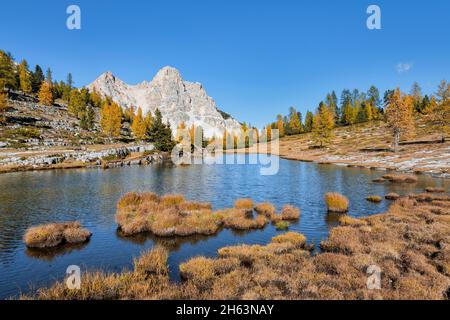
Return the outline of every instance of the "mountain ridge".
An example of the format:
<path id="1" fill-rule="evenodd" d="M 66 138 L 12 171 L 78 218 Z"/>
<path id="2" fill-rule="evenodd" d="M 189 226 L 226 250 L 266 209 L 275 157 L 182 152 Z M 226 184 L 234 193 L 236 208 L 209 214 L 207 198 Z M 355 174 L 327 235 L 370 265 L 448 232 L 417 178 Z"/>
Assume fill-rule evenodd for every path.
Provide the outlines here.
<path id="1" fill-rule="evenodd" d="M 207 95 L 206 91 L 201 83 L 185 81 L 177 69 L 171 66 L 167 66 L 160 69 L 156 74 L 151 81 L 144 81 L 135 85 L 131 85 L 126 83 L 109 71 L 102 74 L 93 82 L 86 87 L 90 90 L 95 91 L 101 95 L 110 97 L 123 108 L 137 107 L 141 107 L 144 114 L 150 111 L 154 113 L 157 108 L 160 110 L 164 121 L 168 121 L 175 130 L 182 121 L 189 127 L 193 125 L 202 127 L 206 137 L 217 136 L 223 135 L 223 131 L 234 132 L 239 130 L 241 126 L 239 122 L 227 113 L 218 108 L 213 98 Z"/>

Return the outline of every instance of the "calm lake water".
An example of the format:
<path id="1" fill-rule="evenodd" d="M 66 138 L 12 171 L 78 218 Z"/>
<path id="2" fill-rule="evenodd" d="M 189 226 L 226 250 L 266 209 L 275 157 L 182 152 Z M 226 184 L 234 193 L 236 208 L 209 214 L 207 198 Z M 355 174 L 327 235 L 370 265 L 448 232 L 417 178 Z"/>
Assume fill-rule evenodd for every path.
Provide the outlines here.
<path id="1" fill-rule="evenodd" d="M 106 170 L 96 169 L 83 169 L 59 171 L 45 171 L 14 173 L 0 175 L 0 298 L 6 298 L 27 292 L 32 288 L 48 285 L 58 279 L 64 279 L 66 268 L 70 265 L 78 265 L 84 270 L 100 269 L 119 272 L 125 268 L 131 269 L 133 257 L 138 257 L 141 252 L 152 247 L 157 243 L 166 246 L 170 251 L 169 261 L 172 280 L 179 281 L 178 264 L 200 254 L 214 257 L 218 249 L 224 246 L 244 243 L 253 244 L 265 244 L 279 232 L 270 224 L 263 230 L 247 232 L 236 232 L 224 230 L 214 236 L 167 239 L 156 238 L 148 235 L 131 238 L 122 238 L 116 233 L 117 226 L 114 220 L 116 201 L 125 193 L 131 191 L 152 191 L 159 194 L 172 193 L 183 193 L 188 199 L 212 202 L 214 209 L 232 207 L 234 200 L 241 197 L 252 197 L 256 202 L 271 201 L 279 210 L 285 204 L 292 204 L 301 208 L 301 219 L 290 226 L 290 230 L 305 234 L 309 242 L 318 245 L 321 240 L 327 237 L 330 228 L 337 225 L 337 216 L 327 214 L 323 199 L 325 192 L 336 191 L 344 194 L 350 198 L 350 215 L 357 217 L 383 212 L 389 207 L 390 201 L 374 204 L 364 200 L 369 195 L 383 195 L 389 192 L 396 192 L 403 195 L 415 191 L 422 192 L 426 186 L 442 186 L 449 190 L 450 181 L 421 175 L 417 184 L 398 185 L 373 183 L 374 178 L 381 176 L 384 172 L 284 160 L 280 160 L 280 169 L 278 174 L 271 176 L 261 176 L 259 165 L 196 165 L 180 167 L 164 166 L 129 167 Z M 90 242 L 82 246 L 42 253 L 26 249 L 22 241 L 22 236 L 27 228 L 37 224 L 70 220 L 78 220 L 93 232 Z"/>

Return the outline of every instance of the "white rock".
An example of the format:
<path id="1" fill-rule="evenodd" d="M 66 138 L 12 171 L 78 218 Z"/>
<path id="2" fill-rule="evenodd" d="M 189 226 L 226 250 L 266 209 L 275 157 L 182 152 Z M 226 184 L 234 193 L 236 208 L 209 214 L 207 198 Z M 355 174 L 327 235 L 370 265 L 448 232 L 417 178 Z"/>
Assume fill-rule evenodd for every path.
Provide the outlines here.
<path id="1" fill-rule="evenodd" d="M 225 119 L 219 111 L 214 100 L 206 94 L 206 92 L 201 84 L 188 82 L 183 80 L 179 72 L 175 68 L 169 67 L 163 67 L 156 75 L 151 82 L 143 82 L 137 85 L 128 85 L 116 77 L 110 72 L 104 73 L 91 84 L 88 87 L 90 91 L 95 90 L 103 96 L 110 96 L 113 100 L 124 108 L 137 107 L 142 107 L 144 115 L 150 110 L 153 114 L 158 107 L 161 112 L 164 121 L 169 121 L 174 132 L 182 121 L 189 127 L 194 124 L 203 128 L 206 137 L 210 137 L 214 135 L 221 136 L 225 130 L 231 132 L 240 130 L 240 123 L 232 117 Z"/>

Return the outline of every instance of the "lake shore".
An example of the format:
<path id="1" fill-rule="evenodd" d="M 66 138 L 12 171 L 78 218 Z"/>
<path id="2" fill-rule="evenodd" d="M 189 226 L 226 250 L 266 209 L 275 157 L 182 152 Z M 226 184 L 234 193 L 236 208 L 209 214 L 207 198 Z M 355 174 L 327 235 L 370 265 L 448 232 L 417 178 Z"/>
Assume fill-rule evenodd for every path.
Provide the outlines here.
<path id="1" fill-rule="evenodd" d="M 428 127 L 424 127 L 418 124 L 416 130 L 421 139 L 402 141 L 398 152 L 391 152 L 391 139 L 388 129 L 384 123 L 380 122 L 377 126 L 372 126 L 365 124 L 336 128 L 332 142 L 323 148 L 318 148 L 314 146 L 311 133 L 283 137 L 279 141 L 279 150 L 272 150 L 271 145 L 259 144 L 246 149 L 228 150 L 227 153 L 271 153 L 279 156 L 284 159 L 352 167 L 364 168 L 382 171 L 395 171 L 418 174 L 428 174 L 435 177 L 450 178 L 450 141 L 440 142 L 438 134 Z"/>
<path id="2" fill-rule="evenodd" d="M 61 147 L 57 147 L 26 151 L 12 149 L 0 151 L 0 174 L 7 173 L 25 171 L 53 170 L 68 169 L 91 168 L 101 167 L 105 169 L 113 167 L 118 167 L 134 165 L 148 165 L 154 163 L 160 163 L 166 160 L 166 155 L 155 151 L 152 144 L 113 144 L 109 145 L 94 145 L 81 148 Z"/>
<path id="3" fill-rule="evenodd" d="M 449 195 L 430 195 L 424 196 L 419 194 L 401 198 L 395 202 L 386 213 L 359 219 L 341 215 L 340 226 L 332 229 L 329 238 L 321 242 L 322 253 L 311 255 L 305 246 L 306 240 L 303 235 L 293 232 L 288 232 L 272 238 L 271 242 L 265 245 L 239 245 L 219 249 L 217 258 L 195 257 L 180 265 L 183 282 L 172 283 L 168 277 L 167 252 L 163 247 L 155 247 L 134 261 L 134 270 L 120 273 L 89 272 L 84 275 L 83 285 L 80 290 L 68 290 L 63 280 L 48 288 L 39 289 L 35 294 L 19 297 L 23 299 L 80 299 L 84 300 L 95 299 L 262 299 L 424 299 L 435 300 L 448 299 L 450 287 L 450 245 L 448 237 L 449 231 L 450 199 Z M 368 284 L 369 270 L 375 270 L 379 277 L 373 284 L 375 288 Z"/>

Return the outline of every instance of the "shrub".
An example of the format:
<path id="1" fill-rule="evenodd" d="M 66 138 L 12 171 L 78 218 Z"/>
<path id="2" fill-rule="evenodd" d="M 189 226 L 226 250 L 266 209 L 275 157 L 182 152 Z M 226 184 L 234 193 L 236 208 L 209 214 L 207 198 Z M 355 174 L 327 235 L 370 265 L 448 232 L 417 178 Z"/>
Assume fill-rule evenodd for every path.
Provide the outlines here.
<path id="1" fill-rule="evenodd" d="M 275 224 L 277 230 L 286 230 L 288 229 L 290 225 L 289 222 L 284 221 L 280 221 Z"/>
<path id="2" fill-rule="evenodd" d="M 86 229 L 82 228 L 79 222 L 68 222 L 64 223 L 54 223 L 32 227 L 27 230 L 24 236 L 24 241 L 27 247 L 32 248 L 46 248 L 55 247 L 67 243 L 73 244 L 86 242 L 91 237 L 91 233 Z"/>
<path id="3" fill-rule="evenodd" d="M 344 213 L 348 211 L 349 202 L 347 198 L 344 196 L 338 193 L 327 193 L 325 196 L 325 201 L 329 212 Z"/>
<path id="4" fill-rule="evenodd" d="M 377 195 L 373 195 L 375 196 L 370 196 L 365 199 L 370 202 L 378 203 L 382 201 L 382 197 Z"/>
<path id="5" fill-rule="evenodd" d="M 388 200 L 396 200 L 400 198 L 400 197 L 401 196 L 396 193 L 392 193 L 394 192 L 390 193 L 389 193 L 385 195 L 385 198 Z"/>
<path id="6" fill-rule="evenodd" d="M 300 209 L 295 207 L 291 205 L 286 205 L 282 208 L 281 215 L 282 219 L 285 220 L 295 220 L 299 219 L 300 215 Z"/>
<path id="7" fill-rule="evenodd" d="M 262 214 L 268 217 L 271 217 L 274 213 L 275 215 L 275 208 L 271 203 L 265 202 L 263 203 L 258 204 L 255 206 L 255 210 L 258 214 Z"/>

